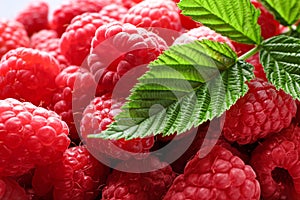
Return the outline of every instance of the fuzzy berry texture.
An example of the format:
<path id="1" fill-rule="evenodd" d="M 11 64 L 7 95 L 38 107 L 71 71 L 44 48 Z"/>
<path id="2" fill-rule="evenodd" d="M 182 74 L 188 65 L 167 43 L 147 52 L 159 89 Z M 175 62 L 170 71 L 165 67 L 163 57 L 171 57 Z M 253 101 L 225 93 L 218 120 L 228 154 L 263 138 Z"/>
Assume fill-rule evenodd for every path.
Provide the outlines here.
<path id="1" fill-rule="evenodd" d="M 29 47 L 30 45 L 30 40 L 24 27 L 22 24 L 16 21 L 1 19 L 0 20 L 0 58 L 6 53 L 10 50 L 20 47 Z"/>
<path id="2" fill-rule="evenodd" d="M 79 66 L 70 65 L 59 73 L 55 80 L 56 85 L 58 89 L 57 90 L 53 97 L 52 103 L 54 111 L 61 116 L 63 120 L 67 123 L 70 130 L 70 138 L 74 140 L 79 139 L 79 135 L 77 129 L 74 119 L 73 109 L 76 110 L 76 114 L 78 115 L 78 111 L 83 111 L 83 108 L 87 105 L 82 105 L 85 99 L 87 99 L 86 94 L 90 89 L 96 87 L 96 83 L 93 76 L 89 73 L 85 73 Z M 74 101 L 76 105 L 76 109 L 72 106 Z M 74 84 L 80 86 L 80 88 L 76 86 L 74 88 Z M 74 89 L 76 91 L 74 94 Z"/>
<path id="3" fill-rule="evenodd" d="M 10 99 L 0 100 L 0 156 L 0 176 L 16 176 L 24 174 L 37 165 L 46 165 L 54 162 L 58 159 L 62 157 L 64 151 L 66 150 L 70 143 L 68 136 L 68 128 L 65 122 L 64 123 L 55 112 L 47 110 L 43 108 L 34 106 L 33 104 L 26 102 L 23 103 L 17 100 L 9 98 Z"/>
<path id="4" fill-rule="evenodd" d="M 0 199 L 3 200 L 28 200 L 28 198 L 24 189 L 14 180 L 10 178 L 0 178 Z"/>
<path id="5" fill-rule="evenodd" d="M 97 95 L 100 95 L 108 93 L 112 94 L 115 87 L 123 76 L 126 75 L 126 84 L 122 84 L 122 88 L 117 93 L 121 94 L 125 93 L 124 97 L 129 95 L 128 92 L 136 82 L 136 79 L 146 71 L 146 65 L 157 58 L 164 50 L 168 48 L 166 42 L 156 34 L 128 23 L 123 24 L 119 22 L 113 22 L 101 26 L 98 28 L 92 41 L 92 47 L 87 68 L 95 75 L 95 79 L 98 83 Z M 110 55 L 106 53 L 110 51 Z"/>
<path id="6" fill-rule="evenodd" d="M 91 46 L 91 42 L 96 31 L 98 27 L 109 22 L 115 21 L 107 16 L 103 16 L 99 13 L 83 13 L 85 14 L 79 15 L 72 19 L 71 23 L 63 34 L 61 38 L 60 44 L 60 48 L 62 53 L 69 61 L 72 65 L 76 65 L 80 66 L 89 53 Z"/>
<path id="7" fill-rule="evenodd" d="M 120 112 L 120 108 L 122 104 L 115 101 L 107 96 L 103 96 L 101 97 L 97 97 L 88 105 L 84 111 L 81 123 L 80 131 L 83 139 L 89 148 L 96 154 L 103 153 L 110 157 L 119 159 L 126 160 L 133 156 L 138 158 L 146 156 L 150 149 L 154 143 L 154 137 L 152 136 L 144 138 L 139 138 L 128 140 L 121 139 L 117 140 L 90 139 L 86 137 L 90 134 L 95 134 L 100 133 L 104 130 L 114 121 L 113 117 Z"/>
<path id="8" fill-rule="evenodd" d="M 117 21 L 121 21 L 124 16 L 128 11 L 128 8 L 121 4 L 121 5 L 114 3 L 109 5 L 108 5 L 104 7 L 103 8 L 99 13 L 101 16 L 106 16 L 113 19 Z"/>
<path id="9" fill-rule="evenodd" d="M 62 158 L 55 163 L 45 166 L 41 167 L 37 167 L 33 179 L 33 188 L 37 194 L 41 196 L 46 195 L 50 191 L 53 195 L 53 200 L 68 200 L 72 199 L 81 200 L 94 200 L 100 191 L 101 185 L 105 183 L 107 176 L 109 172 L 109 168 L 105 166 L 95 159 L 84 146 L 78 146 L 69 148 L 65 151 Z"/>
<path id="10" fill-rule="evenodd" d="M 271 37 L 277 35 L 281 33 L 281 27 L 279 22 L 275 20 L 274 16 L 258 1 L 256 0 L 251 0 L 251 2 L 254 6 L 255 8 L 259 9 L 261 14 L 260 15 L 258 19 L 258 24 L 260 25 L 261 29 L 262 38 L 267 39 Z M 245 53 L 251 49 L 252 47 L 253 49 L 253 45 L 241 44 L 242 43 L 233 42 L 234 45 L 239 56 Z"/>
<path id="11" fill-rule="evenodd" d="M 223 130 L 223 136 L 231 142 L 236 142 L 240 144 L 248 144 L 256 142 L 259 139 L 264 138 L 289 126 L 293 118 L 296 114 L 297 107 L 295 101 L 292 97 L 281 90 L 278 91 L 273 85 L 260 79 L 255 79 L 248 82 L 249 89 L 246 95 L 239 99 L 226 113 Z"/>
<path id="12" fill-rule="evenodd" d="M 46 42 L 51 39 L 58 38 L 58 36 L 56 32 L 56 31 L 53 30 L 43 29 L 44 30 L 40 30 L 40 31 L 33 34 L 30 39 L 31 43 L 31 47 L 34 48 L 36 48 L 37 45 L 42 44 Z"/>
<path id="13" fill-rule="evenodd" d="M 48 29 L 49 27 L 48 17 L 49 7 L 47 2 L 43 1 L 33 1 L 28 4 L 28 6 L 24 8 L 21 12 L 19 12 L 15 19 L 17 21 L 23 24 L 29 36 L 30 36 L 34 33 L 39 31 L 43 29 Z"/>
<path id="14" fill-rule="evenodd" d="M 52 97 L 56 87 L 54 82 L 56 77 L 60 71 L 58 62 L 51 56 L 46 52 L 41 51 L 29 48 L 23 48 L 21 47 L 10 51 L 2 57 L 0 65 L 0 99 L 9 98 L 15 98 L 22 101 L 27 101 L 32 103 L 38 106 L 43 106 L 47 107 L 51 102 Z"/>
<path id="15" fill-rule="evenodd" d="M 91 12 L 98 12 L 105 6 L 111 3 L 111 0 L 68 0 L 60 5 L 60 7 L 59 7 L 54 10 L 51 22 L 51 28 L 57 32 L 60 37 L 65 31 L 68 26 L 71 22 L 73 18 L 84 13 Z"/>
<path id="16" fill-rule="evenodd" d="M 176 178 L 163 200 L 182 200 L 186 199 L 195 200 L 208 200 L 206 199 L 215 200 L 219 199 L 246 200 L 260 200 L 260 188 L 259 183 L 256 179 L 256 175 L 251 166 L 247 165 L 238 157 L 233 155 L 231 152 L 224 148 L 216 145 L 210 152 L 209 154 L 203 157 L 200 150 L 193 159 L 189 161 L 185 168 L 184 173 Z"/>
<path id="17" fill-rule="evenodd" d="M 175 177 L 175 173 L 173 172 L 171 167 L 166 163 L 161 162 L 154 157 L 150 157 L 145 160 L 138 162 L 135 161 L 131 162 L 132 161 L 125 162 L 124 167 L 120 167 L 122 171 L 115 170 L 110 174 L 105 187 L 102 193 L 102 200 L 114 200 L 118 199 L 135 200 L 161 200 L 171 185 Z M 146 167 L 153 167 L 154 170 L 149 172 L 139 173 L 126 172 L 128 170 L 132 171 L 133 168 L 138 171 L 137 167 L 141 168 Z"/>
<path id="18" fill-rule="evenodd" d="M 211 40 L 216 42 L 225 43 L 229 45 L 234 51 L 235 49 L 231 41 L 231 40 L 226 37 L 221 35 L 222 34 L 217 33 L 209 28 L 205 26 L 201 26 L 196 28 L 195 28 L 188 31 L 184 33 L 180 36 L 174 41 L 173 45 L 182 44 L 186 44 L 196 40 L 200 40 L 200 41 L 204 39 Z"/>
<path id="19" fill-rule="evenodd" d="M 47 52 L 48 54 L 49 55 L 56 59 L 59 65 L 59 67 L 60 71 L 69 66 L 70 64 L 70 63 L 66 57 L 62 53 L 60 47 L 60 41 L 62 41 L 58 38 L 54 38 L 50 39 L 47 39 L 49 40 L 42 42 L 44 43 L 39 43 L 35 48 L 41 51 Z"/>
<path id="20" fill-rule="evenodd" d="M 300 198 L 300 182 L 299 178 L 300 174 L 300 144 L 299 140 L 300 132 L 300 128 L 292 126 L 267 139 L 263 142 L 253 151 L 250 163 L 257 174 L 261 186 L 262 192 L 262 197 L 264 200 L 287 199 L 295 200 Z"/>

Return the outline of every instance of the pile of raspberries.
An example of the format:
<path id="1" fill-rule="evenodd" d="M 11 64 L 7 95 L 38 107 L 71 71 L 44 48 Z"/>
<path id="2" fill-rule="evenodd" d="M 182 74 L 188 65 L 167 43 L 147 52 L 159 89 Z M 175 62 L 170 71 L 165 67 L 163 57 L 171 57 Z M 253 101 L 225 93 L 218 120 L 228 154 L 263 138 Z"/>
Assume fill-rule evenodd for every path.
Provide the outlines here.
<path id="1" fill-rule="evenodd" d="M 176 0 L 66 0 L 50 14 L 48 2 L 42 0 L 31 2 L 12 19 L 0 19 L 0 200 L 7 200 L 195 200 L 296 200 L 300 198 L 300 103 L 281 90 L 277 90 L 267 80 L 257 54 L 246 60 L 253 65 L 255 78 L 248 83 L 249 91 L 219 118 L 205 123 L 193 130 L 176 137 L 172 136 L 164 137 L 160 135 L 128 140 L 108 140 L 87 138 L 88 135 L 100 133 L 113 122 L 137 78 L 147 70 L 146 66 L 172 45 L 184 44 L 196 40 L 207 39 L 228 44 L 239 56 L 253 47 L 249 45 L 240 44 L 227 38 L 181 14 Z M 265 39 L 280 34 L 284 29 L 262 5 L 255 0 L 251 0 L 252 4 L 262 12 L 258 21 Z M 190 146 L 175 160 L 169 160 L 181 146 L 190 141 Z M 172 149 L 164 155 L 151 153 L 172 143 Z M 132 77 L 126 84 L 120 83 L 126 76 Z"/>

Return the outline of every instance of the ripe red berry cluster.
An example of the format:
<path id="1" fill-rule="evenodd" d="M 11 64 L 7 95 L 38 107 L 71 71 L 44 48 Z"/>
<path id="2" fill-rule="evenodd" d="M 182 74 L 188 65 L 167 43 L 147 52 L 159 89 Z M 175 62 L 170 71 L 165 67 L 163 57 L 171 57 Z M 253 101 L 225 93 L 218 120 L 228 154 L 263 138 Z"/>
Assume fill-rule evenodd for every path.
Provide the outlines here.
<path id="1" fill-rule="evenodd" d="M 11 20 L 0 19 L 0 200 L 33 200 L 37 199 L 72 200 L 205 200 L 270 200 L 280 199 L 295 200 L 300 199 L 300 103 L 268 82 L 257 54 L 247 60 L 255 67 L 255 78 L 248 83 L 249 91 L 218 119 L 210 121 L 179 136 L 149 136 L 144 138 L 111 140 L 88 138 L 105 130 L 114 121 L 137 78 L 145 72 L 146 66 L 172 45 L 184 44 L 196 40 L 206 39 L 228 44 L 239 55 L 245 53 L 251 46 L 239 44 L 194 21 L 190 18 L 182 15 L 176 4 L 180 0 L 66 0 L 50 14 L 48 2 L 41 0 L 37 2 L 33 1 Z M 256 0 L 251 0 L 252 4 L 262 12 L 258 21 L 262 29 L 262 37 L 267 38 L 279 34 L 282 29 L 271 13 Z M 154 152 L 167 146 L 170 148 L 165 155 Z M 187 146 L 186 151 L 179 148 L 183 146 Z M 176 154 L 178 159 L 170 159 Z"/>

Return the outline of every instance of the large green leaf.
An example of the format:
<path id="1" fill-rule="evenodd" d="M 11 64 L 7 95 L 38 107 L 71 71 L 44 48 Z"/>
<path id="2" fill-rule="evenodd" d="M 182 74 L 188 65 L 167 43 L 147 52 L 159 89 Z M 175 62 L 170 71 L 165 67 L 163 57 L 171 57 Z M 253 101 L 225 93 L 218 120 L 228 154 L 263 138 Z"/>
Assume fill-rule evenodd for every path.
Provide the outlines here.
<path id="1" fill-rule="evenodd" d="M 260 58 L 268 79 L 271 83 L 275 85 L 277 89 L 282 89 L 286 92 L 299 100 L 300 100 L 300 39 L 283 35 L 281 35 L 269 39 L 262 43 L 262 49 L 260 53 Z"/>
<path id="2" fill-rule="evenodd" d="M 127 102 L 122 108 L 123 111 L 115 117 L 115 122 L 111 124 L 107 130 L 95 135 L 89 135 L 91 137 L 111 139 L 144 137 L 158 134 L 169 135 L 175 132 L 179 134 L 208 120 L 221 115 L 243 95 L 245 94 L 248 88 L 245 82 L 253 77 L 253 66 L 242 61 L 238 61 L 235 53 L 225 44 L 208 41 L 196 42 L 190 44 L 175 46 L 166 51 L 156 60 L 149 65 L 150 70 L 139 79 L 139 83 L 135 86 Z"/>
<path id="3" fill-rule="evenodd" d="M 261 0 L 261 1 L 265 7 L 266 6 L 272 13 L 274 13 L 276 19 L 280 21 L 282 25 L 288 26 L 293 24 L 300 19 L 300 1 L 298 0 Z"/>
<path id="4" fill-rule="evenodd" d="M 228 0 L 181 0 L 178 5 L 184 15 L 190 16 L 196 21 L 200 22 L 223 35 L 228 37 L 238 42 L 250 44 L 260 44 L 261 40 L 261 32 L 260 27 L 257 22 L 260 12 L 251 4 L 249 0 L 234 0 L 236 1 Z"/>

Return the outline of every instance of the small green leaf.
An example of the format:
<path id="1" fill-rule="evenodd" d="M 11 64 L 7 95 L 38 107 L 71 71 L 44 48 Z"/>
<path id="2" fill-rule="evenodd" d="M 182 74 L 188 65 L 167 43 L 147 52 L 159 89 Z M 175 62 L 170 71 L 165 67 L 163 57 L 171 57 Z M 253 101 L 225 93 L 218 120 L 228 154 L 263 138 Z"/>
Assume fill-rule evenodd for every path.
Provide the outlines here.
<path id="1" fill-rule="evenodd" d="M 129 139 L 163 133 L 163 135 L 169 135 L 175 132 L 179 134 L 184 132 L 205 122 L 221 115 L 243 95 L 247 92 L 248 88 L 245 82 L 253 78 L 253 66 L 243 61 L 237 61 L 237 55 L 225 44 L 208 41 L 197 41 L 189 44 L 174 46 L 165 52 L 156 60 L 149 65 L 150 70 L 139 79 L 139 83 L 133 88 L 132 93 L 123 107 L 121 113 L 115 117 L 115 122 L 111 124 L 107 130 L 95 135 L 91 135 L 88 137 L 111 139 L 118 139 L 122 138 Z M 226 64 L 222 63 L 225 59 Z"/>
<path id="2" fill-rule="evenodd" d="M 236 1 L 228 0 L 181 0 L 178 5 L 184 15 L 190 16 L 196 21 L 200 22 L 205 25 L 219 33 L 232 39 L 238 42 L 249 44 L 261 44 L 261 32 L 260 27 L 257 23 L 258 18 L 260 14 L 260 11 L 256 9 L 250 2 L 249 0 L 234 0 Z"/>
<path id="3" fill-rule="evenodd" d="M 277 89 L 283 89 L 287 93 L 296 98 L 300 100 L 300 54 L 300 39 L 283 35 L 281 35 L 269 39 L 262 43 L 262 49 L 260 53 L 260 58 L 268 79 L 271 83 L 275 85 Z"/>
<path id="4" fill-rule="evenodd" d="M 280 21 L 280 23 L 286 26 L 289 26 L 293 24 L 300 19 L 300 1 L 298 0 L 261 0 L 264 6 L 274 14 L 276 19 Z"/>

